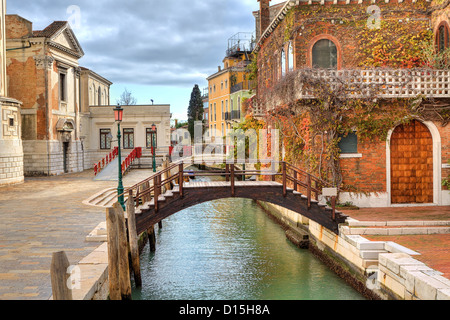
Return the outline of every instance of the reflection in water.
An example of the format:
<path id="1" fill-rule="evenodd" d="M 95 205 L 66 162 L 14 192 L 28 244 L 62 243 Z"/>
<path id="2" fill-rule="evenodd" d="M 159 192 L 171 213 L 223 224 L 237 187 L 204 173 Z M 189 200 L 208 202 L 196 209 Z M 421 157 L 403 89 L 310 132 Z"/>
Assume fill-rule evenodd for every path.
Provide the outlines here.
<path id="1" fill-rule="evenodd" d="M 307 250 L 298 249 L 286 239 L 283 229 L 272 221 L 253 201 L 244 199 L 224 199 L 201 204 L 178 213 L 163 221 L 163 229 L 157 232 L 156 253 L 151 253 L 147 245 L 141 257 L 142 289 L 133 289 L 133 300 L 253 300 L 362 299 L 364 298 L 333 273 Z"/>

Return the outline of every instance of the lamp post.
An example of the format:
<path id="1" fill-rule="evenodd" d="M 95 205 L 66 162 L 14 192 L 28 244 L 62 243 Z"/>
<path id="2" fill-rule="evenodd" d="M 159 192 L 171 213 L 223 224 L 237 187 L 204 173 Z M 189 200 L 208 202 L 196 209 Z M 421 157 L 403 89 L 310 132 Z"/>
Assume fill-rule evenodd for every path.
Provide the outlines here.
<path id="1" fill-rule="evenodd" d="M 154 124 L 153 123 L 151 128 L 152 130 L 152 164 L 153 172 L 156 172 L 156 143 L 155 139 L 156 133 L 156 125 Z"/>
<path id="2" fill-rule="evenodd" d="M 123 118 L 123 108 L 118 104 L 116 108 L 114 110 L 115 118 L 118 128 L 117 136 L 118 140 L 118 186 L 117 190 L 118 194 L 119 195 L 118 200 L 120 204 L 123 208 L 125 211 L 124 197 L 123 193 L 124 189 L 122 181 L 122 168 L 121 147 L 121 133 L 120 124 Z"/>

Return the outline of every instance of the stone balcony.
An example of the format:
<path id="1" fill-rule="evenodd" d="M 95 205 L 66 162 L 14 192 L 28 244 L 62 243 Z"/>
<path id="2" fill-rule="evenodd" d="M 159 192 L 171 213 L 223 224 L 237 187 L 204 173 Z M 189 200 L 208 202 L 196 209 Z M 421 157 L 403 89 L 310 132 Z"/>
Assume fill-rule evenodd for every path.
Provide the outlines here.
<path id="1" fill-rule="evenodd" d="M 258 106 L 254 106 L 254 116 L 262 115 L 266 109 L 288 102 L 301 99 L 315 99 L 322 88 L 337 92 L 344 98 L 352 99 L 361 98 L 373 98 L 386 99 L 423 97 L 429 99 L 438 98 L 436 99 L 450 98 L 450 70 L 416 69 L 372 69 L 350 70 L 308 69 L 299 69 L 281 79 L 266 96 L 265 102 L 260 102 Z M 285 80 L 289 86 L 299 89 L 290 90 L 291 97 L 281 96 L 277 89 Z"/>

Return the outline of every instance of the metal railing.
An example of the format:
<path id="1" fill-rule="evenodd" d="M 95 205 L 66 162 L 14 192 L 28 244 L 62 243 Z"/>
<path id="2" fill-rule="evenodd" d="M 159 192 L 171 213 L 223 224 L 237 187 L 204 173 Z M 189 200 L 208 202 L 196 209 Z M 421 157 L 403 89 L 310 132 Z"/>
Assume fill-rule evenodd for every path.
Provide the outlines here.
<path id="1" fill-rule="evenodd" d="M 98 162 L 99 163 L 94 164 L 94 173 L 96 177 L 109 163 L 111 163 L 118 155 L 118 147 L 115 147 L 108 155 Z"/>

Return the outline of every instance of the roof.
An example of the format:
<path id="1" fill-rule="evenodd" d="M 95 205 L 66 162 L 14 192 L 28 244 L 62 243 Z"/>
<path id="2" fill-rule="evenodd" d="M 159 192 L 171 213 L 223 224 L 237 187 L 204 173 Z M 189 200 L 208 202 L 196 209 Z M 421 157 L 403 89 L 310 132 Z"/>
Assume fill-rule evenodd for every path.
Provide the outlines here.
<path id="1" fill-rule="evenodd" d="M 33 36 L 36 37 L 43 37 L 50 38 L 54 35 L 60 30 L 65 27 L 68 23 L 67 21 L 54 21 L 53 23 L 48 26 L 43 30 L 39 31 L 33 31 Z"/>

